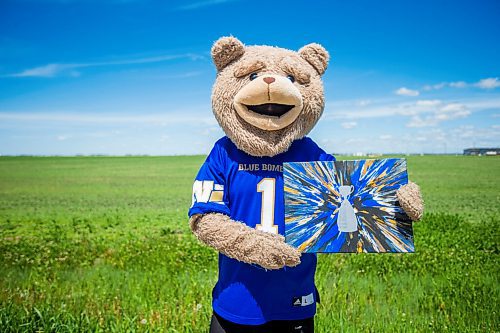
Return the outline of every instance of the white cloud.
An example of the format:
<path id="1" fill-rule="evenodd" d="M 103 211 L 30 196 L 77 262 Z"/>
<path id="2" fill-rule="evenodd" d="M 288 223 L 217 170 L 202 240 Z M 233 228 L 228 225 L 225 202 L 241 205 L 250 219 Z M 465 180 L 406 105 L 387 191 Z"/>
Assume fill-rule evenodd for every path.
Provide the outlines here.
<path id="1" fill-rule="evenodd" d="M 21 72 L 9 75 L 7 76 L 16 77 L 51 77 L 55 76 L 55 74 L 70 68 L 75 68 L 71 65 L 53 64 L 49 64 L 47 65 L 38 67 L 30 69 L 27 69 Z"/>
<path id="2" fill-rule="evenodd" d="M 465 88 L 467 85 L 468 84 L 464 81 L 457 81 L 455 82 L 450 82 L 449 85 L 450 87 L 459 88 Z"/>
<path id="3" fill-rule="evenodd" d="M 343 122 L 342 121 L 341 126 L 346 129 L 351 129 L 357 126 L 357 122 L 353 121 L 348 121 L 350 122 Z"/>
<path id="4" fill-rule="evenodd" d="M 407 87 L 402 87 L 397 90 L 394 92 L 398 95 L 407 96 L 417 96 L 419 95 L 419 91 L 406 88 Z"/>
<path id="5" fill-rule="evenodd" d="M 439 108 L 435 109 L 432 113 L 425 116 L 419 115 L 414 115 L 406 125 L 408 127 L 425 127 L 436 126 L 441 122 L 461 118 L 468 117 L 471 113 L 465 105 L 458 103 L 449 103 Z"/>
<path id="6" fill-rule="evenodd" d="M 388 119 L 392 117 L 399 117 L 399 121 L 403 121 L 408 128 L 416 128 L 435 127 L 445 122 L 466 118 L 474 112 L 479 112 L 485 110 L 500 109 L 500 98 L 474 98 L 462 99 L 458 101 L 448 101 L 436 99 L 432 100 L 419 100 L 412 102 L 397 102 L 397 99 L 389 100 L 373 100 L 372 105 L 361 109 L 358 106 L 358 100 L 346 101 L 327 103 L 326 109 L 324 117 L 324 121 L 334 120 L 339 123 L 345 128 L 349 122 L 355 122 L 359 119 Z"/>
<path id="7" fill-rule="evenodd" d="M 433 89 L 437 90 L 441 89 L 446 86 L 446 83 L 445 82 L 441 82 L 441 83 L 433 85 Z"/>
<path id="8" fill-rule="evenodd" d="M 494 78 L 488 78 L 482 79 L 474 85 L 482 89 L 493 89 L 499 87 L 500 87 L 500 82 L 497 76 Z"/>
<path id="9" fill-rule="evenodd" d="M 134 113 L 128 113 L 109 111 L 81 111 L 77 112 L 45 111 L 0 111 L 0 154 L 31 154 L 54 155 L 95 154 L 111 154 L 115 155 L 136 154 L 166 155 L 173 154 L 193 154 L 208 153 L 217 139 L 225 134 L 221 131 L 216 131 L 217 123 L 211 112 L 207 112 L 206 105 L 194 105 L 190 108 L 143 114 L 138 111 Z M 194 141 L 204 141 L 201 147 L 195 145 Z M 206 128 L 210 129 L 207 136 L 201 134 Z"/>
<path id="10" fill-rule="evenodd" d="M 441 100 L 418 100 L 416 103 L 417 106 L 428 107 L 434 107 L 439 105 L 443 103 L 442 102 Z"/>
<path id="11" fill-rule="evenodd" d="M 396 134 L 397 140 L 380 141 L 372 139 L 367 141 L 363 146 L 358 146 L 350 151 L 358 149 L 365 151 L 397 152 L 402 153 L 456 153 L 461 154 L 464 148 L 476 146 L 497 146 L 500 138 L 500 132 L 488 127 L 479 127 L 464 125 L 448 128 L 434 127 L 430 127 L 406 129 L 404 133 Z"/>
<path id="12" fill-rule="evenodd" d="M 203 56 L 187 53 L 189 54 L 169 55 L 164 55 L 152 57 L 147 57 L 99 62 L 79 63 L 70 63 L 64 64 L 58 63 L 54 63 L 32 68 L 21 71 L 21 72 L 5 75 L 2 77 L 40 77 L 51 78 L 60 75 L 80 76 L 80 73 L 75 69 L 83 68 L 109 66 L 130 65 L 162 62 L 185 58 L 193 60 L 197 60 L 203 58 Z"/>
<path id="13" fill-rule="evenodd" d="M 222 135 L 223 133 L 222 128 L 221 130 L 220 126 L 215 125 L 213 126 L 208 126 L 199 134 L 206 136 L 210 136 L 216 134 Z"/>
<path id="14" fill-rule="evenodd" d="M 358 102 L 358 105 L 364 107 L 362 106 L 366 106 L 372 103 L 372 101 L 367 99 L 363 100 L 359 100 Z"/>
<path id="15" fill-rule="evenodd" d="M 464 81 L 442 82 L 438 84 L 430 85 L 425 85 L 422 89 L 426 91 L 437 90 L 441 89 L 445 87 L 457 88 L 476 87 L 483 89 L 492 89 L 500 87 L 500 81 L 498 77 L 488 78 L 482 79 L 477 82 L 473 83 L 468 83 Z"/>
<path id="16" fill-rule="evenodd" d="M 441 112 L 458 112 L 466 110 L 466 106 L 460 103 L 450 103 L 445 105 L 441 108 L 440 109 Z"/>
<path id="17" fill-rule="evenodd" d="M 392 135 L 384 134 L 385 135 L 380 135 L 379 138 L 381 140 L 389 140 L 393 138 Z"/>
<path id="18" fill-rule="evenodd" d="M 426 91 L 434 90 L 438 90 L 441 89 L 447 85 L 447 83 L 446 82 L 442 82 L 437 84 L 431 85 L 425 85 L 422 89 Z"/>
<path id="19" fill-rule="evenodd" d="M 201 124 L 210 125 L 217 124 L 212 114 L 207 112 L 202 115 L 197 114 L 191 111 L 185 111 L 179 110 L 179 111 L 160 114 L 142 114 L 142 115 L 111 113 L 91 113 L 51 112 L 0 112 L 0 121 L 35 122 L 75 123 L 116 124 L 122 124 L 126 123 L 135 124 L 152 124 L 161 127 L 176 124 Z"/>
<path id="20" fill-rule="evenodd" d="M 372 105 L 361 109 L 357 105 L 357 99 L 350 102 L 346 101 L 333 102 L 327 103 L 324 115 L 324 120 L 337 120 L 354 121 L 362 119 L 385 118 L 399 116 L 413 117 L 413 116 L 447 112 L 461 112 L 465 111 L 472 112 L 476 112 L 488 109 L 500 109 L 500 98 L 465 98 L 458 101 L 432 100 L 421 100 L 413 102 L 408 102 L 400 103 L 397 99 L 389 100 L 373 101 Z"/>
<path id="21" fill-rule="evenodd" d="M 466 139 L 481 140 L 494 142 L 498 142 L 498 139 L 500 139 L 500 132 L 495 129 L 496 128 L 490 127 L 479 127 L 463 125 L 456 128 L 450 129 L 450 134 L 455 140 Z M 497 146 L 499 144 L 495 143 L 491 145 Z"/>
<path id="22" fill-rule="evenodd" d="M 464 111 L 460 111 L 451 113 L 439 113 L 435 115 L 435 119 L 439 122 L 449 120 L 461 118 L 464 118 L 470 115 L 472 113 L 471 112 L 467 110 L 462 110 Z"/>
<path id="23" fill-rule="evenodd" d="M 204 71 L 190 71 L 186 72 L 177 74 L 166 75 L 165 78 L 173 79 L 180 78 L 189 78 L 198 76 L 204 73 L 202 72 Z"/>
<path id="24" fill-rule="evenodd" d="M 366 141 L 366 139 L 362 138 L 350 138 L 344 141 L 346 142 L 344 143 L 348 144 L 365 143 Z"/>
<path id="25" fill-rule="evenodd" d="M 406 125 L 408 127 L 425 127 L 434 126 L 438 123 L 434 120 L 436 119 L 428 118 L 424 119 L 420 116 L 413 116 L 410 120 Z"/>

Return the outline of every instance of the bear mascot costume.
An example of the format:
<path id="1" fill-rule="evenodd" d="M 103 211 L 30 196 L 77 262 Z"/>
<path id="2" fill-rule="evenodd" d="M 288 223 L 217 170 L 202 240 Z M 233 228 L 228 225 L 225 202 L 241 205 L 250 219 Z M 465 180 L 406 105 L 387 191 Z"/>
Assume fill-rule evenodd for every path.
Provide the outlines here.
<path id="1" fill-rule="evenodd" d="M 323 161 L 335 161 L 334 157 L 324 151 L 311 139 L 306 136 L 319 120 L 324 108 L 324 95 L 321 75 L 325 72 L 329 59 L 329 53 L 319 44 L 309 44 L 296 51 L 267 46 L 246 46 L 235 37 L 223 37 L 214 43 L 211 54 L 217 70 L 217 75 L 212 94 L 213 113 L 226 135 L 217 141 L 200 170 L 193 185 L 193 201 L 189 213 L 191 229 L 198 239 L 219 252 L 219 268 L 218 281 L 213 290 L 213 314 L 209 332 L 313 332 L 318 293 L 314 281 L 317 258 L 315 254 L 303 253 L 284 242 L 284 204 L 282 167 L 284 162 Z M 411 182 L 397 191 L 399 203 L 412 220 L 419 220 L 423 211 L 423 204 L 418 186 Z"/>

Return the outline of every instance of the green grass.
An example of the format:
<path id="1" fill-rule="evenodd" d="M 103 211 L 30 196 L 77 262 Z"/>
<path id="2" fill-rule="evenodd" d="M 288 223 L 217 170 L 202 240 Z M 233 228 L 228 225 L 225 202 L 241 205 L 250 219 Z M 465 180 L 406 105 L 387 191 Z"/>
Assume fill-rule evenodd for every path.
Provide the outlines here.
<path id="1" fill-rule="evenodd" d="M 192 181 L 203 160 L 203 156 L 180 157 L 0 157 L 0 331 L 29 332 L 40 330 L 48 332 L 113 331 L 206 332 L 211 312 L 210 295 L 217 273 L 217 257 L 215 252 L 196 241 L 188 227 L 186 213 L 190 205 Z M 402 255 L 320 255 L 316 280 L 321 296 L 316 323 L 316 332 L 500 332 L 499 308 L 500 296 L 499 278 L 500 158 L 449 156 L 408 157 L 409 177 L 421 186 L 427 209 L 423 221 L 414 227 L 417 253 Z"/>

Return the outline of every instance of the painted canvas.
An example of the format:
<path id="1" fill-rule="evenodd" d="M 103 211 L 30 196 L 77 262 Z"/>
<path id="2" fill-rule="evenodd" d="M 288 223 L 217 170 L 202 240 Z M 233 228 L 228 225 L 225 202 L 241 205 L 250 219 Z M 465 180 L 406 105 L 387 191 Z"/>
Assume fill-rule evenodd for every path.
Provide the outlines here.
<path id="1" fill-rule="evenodd" d="M 411 221 L 398 204 L 396 192 L 399 188 L 408 182 L 406 160 L 399 158 L 325 162 L 284 163 L 285 226 L 286 242 L 304 252 L 314 253 L 319 252 L 329 253 L 336 252 L 414 252 L 413 233 Z"/>

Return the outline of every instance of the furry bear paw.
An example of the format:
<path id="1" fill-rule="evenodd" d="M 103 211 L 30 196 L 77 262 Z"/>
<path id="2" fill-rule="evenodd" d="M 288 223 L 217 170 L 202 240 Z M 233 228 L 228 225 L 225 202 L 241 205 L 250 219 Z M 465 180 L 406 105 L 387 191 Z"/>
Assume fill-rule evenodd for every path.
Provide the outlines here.
<path id="1" fill-rule="evenodd" d="M 409 216 L 412 221 L 417 221 L 421 219 L 423 214 L 424 209 L 424 205 L 419 186 L 413 182 L 409 182 L 409 183 L 401 187 L 397 192 L 397 197 L 399 202 L 405 213 Z"/>
<path id="2" fill-rule="evenodd" d="M 246 263 L 255 264 L 267 269 L 278 269 L 288 266 L 292 267 L 300 264 L 300 260 L 301 252 L 295 248 L 285 243 L 283 236 L 269 233 L 257 230 L 239 222 L 231 220 L 229 216 L 218 213 L 211 213 L 204 215 L 195 215 L 190 218 L 190 225 L 192 230 L 199 240 L 212 247 L 218 251 L 229 257 Z"/>
<path id="3" fill-rule="evenodd" d="M 256 232 L 259 236 L 256 237 L 260 244 L 259 251 L 255 251 L 248 259 L 261 267 L 268 269 L 279 269 L 285 266 L 293 267 L 298 265 L 301 261 L 300 260 L 301 252 L 295 248 L 285 243 L 283 236 L 279 235 L 262 232 Z"/>

